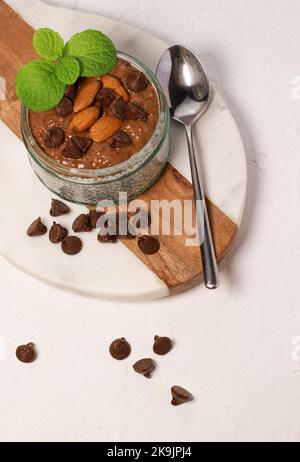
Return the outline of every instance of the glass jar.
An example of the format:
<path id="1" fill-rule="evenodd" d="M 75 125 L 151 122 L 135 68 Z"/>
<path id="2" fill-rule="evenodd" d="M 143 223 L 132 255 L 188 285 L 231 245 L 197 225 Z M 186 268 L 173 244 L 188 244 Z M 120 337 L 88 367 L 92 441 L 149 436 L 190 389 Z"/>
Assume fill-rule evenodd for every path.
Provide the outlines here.
<path id="1" fill-rule="evenodd" d="M 169 111 L 166 99 L 159 83 L 155 76 L 146 66 L 127 54 L 118 52 L 118 58 L 128 61 L 134 67 L 143 72 L 155 88 L 159 103 L 159 116 L 155 130 L 150 140 L 141 150 L 126 161 L 108 168 L 96 169 L 84 169 L 69 167 L 58 162 L 49 156 L 41 149 L 32 135 L 29 120 L 29 110 L 22 105 L 21 112 L 21 130 L 24 143 L 27 149 L 32 167 L 38 177 L 47 188 L 62 198 L 66 200 L 85 205 L 95 206 L 99 201 L 108 200 L 118 201 L 119 192 L 126 192 L 129 201 L 151 186 L 160 175 L 166 164 L 169 154 L 169 128 L 170 120 Z"/>

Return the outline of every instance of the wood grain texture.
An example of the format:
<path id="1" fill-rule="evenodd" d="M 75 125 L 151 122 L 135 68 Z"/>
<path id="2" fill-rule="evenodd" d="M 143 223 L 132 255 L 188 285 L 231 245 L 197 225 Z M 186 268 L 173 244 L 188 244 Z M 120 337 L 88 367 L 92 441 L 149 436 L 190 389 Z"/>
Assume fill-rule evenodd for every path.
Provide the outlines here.
<path id="1" fill-rule="evenodd" d="M 33 29 L 2 0 L 0 0 L 0 75 L 6 79 L 6 101 L 0 101 L 0 119 L 20 138 L 20 105 L 15 94 L 14 85 L 16 73 L 25 62 L 36 57 L 32 45 Z M 123 244 L 129 249 L 157 275 L 169 288 L 171 292 L 178 292 L 197 283 L 202 277 L 202 269 L 199 246 L 186 246 L 187 235 L 174 235 L 174 226 L 170 235 L 159 235 L 161 247 L 157 254 L 150 256 L 144 254 L 138 249 L 137 240 L 122 240 Z M 179 200 L 182 205 L 184 200 L 191 200 L 193 196 L 192 185 L 174 168 L 169 163 L 162 175 L 151 188 L 139 197 L 149 204 L 151 200 Z M 237 228 L 236 224 L 208 199 L 207 204 L 215 247 L 218 261 L 222 258 L 236 234 Z"/>

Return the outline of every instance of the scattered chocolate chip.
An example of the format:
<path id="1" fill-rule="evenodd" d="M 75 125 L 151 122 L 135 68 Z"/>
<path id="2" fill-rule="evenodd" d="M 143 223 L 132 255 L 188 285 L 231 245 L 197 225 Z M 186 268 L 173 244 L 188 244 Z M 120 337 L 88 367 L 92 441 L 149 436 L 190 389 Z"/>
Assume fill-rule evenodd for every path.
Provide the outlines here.
<path id="1" fill-rule="evenodd" d="M 145 358 L 136 362 L 133 366 L 133 368 L 136 372 L 144 375 L 144 377 L 150 378 L 151 376 L 151 374 L 155 368 L 155 364 L 153 360 L 150 358 Z"/>
<path id="2" fill-rule="evenodd" d="M 159 355 L 164 355 L 168 353 L 172 348 L 172 342 L 170 338 L 168 337 L 161 337 L 156 335 L 154 338 L 153 350 L 154 352 L 155 353 Z"/>
<path id="3" fill-rule="evenodd" d="M 112 116 L 116 117 L 118 119 L 124 120 L 126 117 L 127 110 L 126 109 L 126 104 L 122 99 L 118 98 L 119 99 L 115 99 L 111 104 L 110 103 L 109 110 Z"/>
<path id="4" fill-rule="evenodd" d="M 80 232 L 89 232 L 93 229 L 92 228 L 90 221 L 90 217 L 89 214 L 80 214 L 74 221 L 72 227 L 73 231 L 77 233 Z"/>
<path id="5" fill-rule="evenodd" d="M 115 98 L 115 94 L 113 90 L 108 88 L 102 88 L 98 93 L 96 96 L 96 101 L 100 103 L 101 105 L 105 107 L 109 107 L 112 102 L 113 102 Z"/>
<path id="6" fill-rule="evenodd" d="M 75 236 L 68 236 L 63 239 L 62 244 L 62 248 L 63 252 L 69 255 L 74 255 L 78 253 L 82 250 L 82 240 Z"/>
<path id="7" fill-rule="evenodd" d="M 182 404 L 188 401 L 193 399 L 192 395 L 185 389 L 179 386 L 175 386 L 177 385 L 173 386 L 172 386 L 171 390 L 172 398 L 171 404 L 175 406 Z"/>
<path id="8" fill-rule="evenodd" d="M 26 345 L 22 345 L 17 347 L 16 352 L 16 356 L 18 360 L 25 363 L 29 363 L 34 361 L 36 357 L 36 354 L 34 349 L 34 345 L 33 343 L 29 343 Z"/>
<path id="9" fill-rule="evenodd" d="M 73 101 L 75 97 L 77 89 L 77 85 L 75 84 L 71 84 L 73 85 L 67 85 L 64 95 L 68 98 Z"/>
<path id="10" fill-rule="evenodd" d="M 148 85 L 148 81 L 146 77 L 143 73 L 138 71 L 138 72 L 135 71 L 128 75 L 128 76 L 126 81 L 128 89 L 135 92 L 140 92 L 144 91 L 147 87 Z"/>
<path id="11" fill-rule="evenodd" d="M 158 252 L 160 248 L 160 243 L 155 237 L 145 235 L 138 238 L 138 245 L 141 251 L 149 256 Z"/>
<path id="12" fill-rule="evenodd" d="M 126 119 L 131 120 L 142 120 L 147 121 L 147 117 L 148 117 L 144 110 L 132 103 L 128 103 L 126 109 Z"/>
<path id="13" fill-rule="evenodd" d="M 93 229 L 95 229 L 97 227 L 97 223 L 99 219 L 105 212 L 99 212 L 94 210 L 90 210 L 88 215 L 89 215 L 90 224 Z"/>
<path id="14" fill-rule="evenodd" d="M 112 147 L 110 148 L 120 148 L 131 144 L 131 139 L 129 135 L 124 131 L 122 130 L 118 130 L 113 136 L 113 140 L 110 146 Z"/>
<path id="15" fill-rule="evenodd" d="M 79 159 L 84 156 L 82 155 L 84 154 L 72 140 L 73 139 L 68 139 L 63 150 L 62 151 L 62 155 L 67 158 L 78 159 Z"/>
<path id="16" fill-rule="evenodd" d="M 61 201 L 56 199 L 52 199 L 51 203 L 51 207 L 50 212 L 49 212 L 52 217 L 57 217 L 63 215 L 64 215 L 70 212 L 70 207 Z"/>
<path id="17" fill-rule="evenodd" d="M 124 337 L 116 339 L 112 342 L 109 348 L 109 351 L 111 355 L 114 359 L 120 360 L 124 360 L 125 359 L 129 356 L 131 352 L 131 348 L 129 343 L 128 343 Z"/>
<path id="18" fill-rule="evenodd" d="M 61 242 L 68 234 L 68 230 L 55 222 L 53 222 L 53 224 L 50 229 L 49 234 L 49 241 L 55 244 Z"/>
<path id="19" fill-rule="evenodd" d="M 56 113 L 59 117 L 64 117 L 62 118 L 69 116 L 73 111 L 73 102 L 67 97 L 63 97 L 63 98 L 59 104 L 57 105 L 55 109 Z"/>
<path id="20" fill-rule="evenodd" d="M 49 128 L 44 139 L 44 142 L 47 147 L 52 148 L 56 148 L 60 146 L 64 141 L 65 137 L 64 131 L 60 128 L 58 127 L 51 127 L 53 128 Z"/>
<path id="21" fill-rule="evenodd" d="M 27 235 L 31 237 L 39 236 L 43 235 L 47 232 L 47 228 L 42 222 L 40 217 L 33 221 L 33 222 L 29 227 L 27 231 Z"/>
<path id="22" fill-rule="evenodd" d="M 97 236 L 97 240 L 101 243 L 114 243 L 117 241 L 117 237 L 115 233 L 114 235 L 108 228 L 105 233 L 100 229 Z"/>
<path id="23" fill-rule="evenodd" d="M 86 153 L 92 144 L 93 141 L 89 138 L 85 137 L 72 136 L 71 140 L 79 149 L 82 153 Z"/>

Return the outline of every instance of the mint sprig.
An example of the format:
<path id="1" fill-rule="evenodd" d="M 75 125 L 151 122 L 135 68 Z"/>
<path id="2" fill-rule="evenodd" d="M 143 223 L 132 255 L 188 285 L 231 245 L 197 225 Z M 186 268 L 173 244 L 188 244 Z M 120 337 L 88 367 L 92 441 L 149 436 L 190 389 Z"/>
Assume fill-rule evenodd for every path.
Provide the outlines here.
<path id="1" fill-rule="evenodd" d="M 66 85 L 75 83 L 79 76 L 99 76 L 110 72 L 116 64 L 117 58 L 115 46 L 109 37 L 98 31 L 89 29 L 76 34 L 65 44 L 60 34 L 48 28 L 43 28 L 36 31 L 33 38 L 33 44 L 36 51 L 42 59 L 30 61 L 21 68 L 16 77 L 16 93 L 21 102 L 30 109 L 34 111 L 46 111 L 55 107 L 64 96 Z"/>

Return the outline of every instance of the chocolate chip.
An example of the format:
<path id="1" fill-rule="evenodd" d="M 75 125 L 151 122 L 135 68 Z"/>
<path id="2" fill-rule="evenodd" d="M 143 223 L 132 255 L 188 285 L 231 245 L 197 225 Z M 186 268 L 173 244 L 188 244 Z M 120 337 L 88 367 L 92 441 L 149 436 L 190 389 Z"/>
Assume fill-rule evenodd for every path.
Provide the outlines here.
<path id="1" fill-rule="evenodd" d="M 161 337 L 156 335 L 154 338 L 153 350 L 154 352 L 155 353 L 159 355 L 164 355 L 168 353 L 172 348 L 172 342 L 170 338 L 168 337 Z"/>
<path id="2" fill-rule="evenodd" d="M 84 154 L 72 140 L 73 139 L 69 139 L 66 143 L 64 148 L 62 151 L 62 155 L 67 158 L 78 159 L 79 159 L 84 156 L 82 155 Z"/>
<path id="3" fill-rule="evenodd" d="M 51 127 L 53 128 L 49 128 L 44 139 L 44 142 L 47 147 L 52 148 L 56 148 L 60 146 L 64 141 L 65 137 L 64 131 L 60 128 L 58 127 Z"/>
<path id="4" fill-rule="evenodd" d="M 69 255 L 74 255 L 78 253 L 82 250 L 82 240 L 75 236 L 67 236 L 69 237 L 65 237 L 62 242 L 62 248 L 63 252 Z"/>
<path id="5" fill-rule="evenodd" d="M 31 237 L 39 236 L 43 235 L 47 232 L 47 228 L 42 222 L 40 217 L 39 217 L 30 225 L 27 231 L 27 235 Z"/>
<path id="6" fill-rule="evenodd" d="M 96 96 L 96 100 L 103 106 L 105 107 L 109 107 L 112 102 L 113 102 L 115 98 L 115 94 L 113 90 L 108 88 L 102 88 L 98 93 Z"/>
<path id="7" fill-rule="evenodd" d="M 128 343 L 124 337 L 116 339 L 112 342 L 109 348 L 109 351 L 111 355 L 114 359 L 120 360 L 124 360 L 125 359 L 129 356 L 131 352 L 131 348 L 129 343 Z"/>
<path id="8" fill-rule="evenodd" d="M 147 121 L 147 115 L 144 111 L 143 109 L 132 103 L 128 103 L 126 109 L 126 119 L 131 120 L 142 120 Z"/>
<path id="9" fill-rule="evenodd" d="M 70 212 L 70 210 L 69 206 L 62 202 L 56 199 L 52 199 L 51 203 L 51 207 L 50 212 L 49 212 L 52 217 L 57 217 L 63 215 L 64 215 Z"/>
<path id="10" fill-rule="evenodd" d="M 118 130 L 113 136 L 113 140 L 111 144 L 111 148 L 120 148 L 131 144 L 131 139 L 128 134 L 124 131 L 122 130 Z"/>
<path id="11" fill-rule="evenodd" d="M 75 97 L 77 89 L 77 85 L 75 84 L 71 84 L 73 85 L 67 85 L 64 95 L 68 98 L 73 101 Z"/>
<path id="12" fill-rule="evenodd" d="M 154 254 L 158 252 L 160 248 L 160 243 L 155 237 L 145 235 L 138 238 L 138 245 L 141 251 L 145 254 L 150 255 Z"/>
<path id="13" fill-rule="evenodd" d="M 91 226 L 89 214 L 80 214 L 74 221 L 72 227 L 73 231 L 77 233 L 80 232 L 89 232 L 92 230 L 92 226 Z"/>
<path id="14" fill-rule="evenodd" d="M 171 390 L 172 398 L 171 404 L 175 406 L 182 404 L 188 401 L 193 399 L 192 395 L 185 389 L 179 386 L 175 385 L 176 386 L 172 386 Z"/>
<path id="15" fill-rule="evenodd" d="M 155 364 L 153 360 L 150 358 L 145 358 L 136 362 L 133 366 L 133 368 L 136 372 L 144 375 L 144 377 L 150 378 L 151 376 L 151 374 L 155 368 Z"/>
<path id="16" fill-rule="evenodd" d="M 82 153 L 86 153 L 92 144 L 93 141 L 89 138 L 85 137 L 72 136 L 71 140 L 79 149 Z"/>
<path id="17" fill-rule="evenodd" d="M 139 218 L 136 222 L 136 228 L 144 228 L 142 229 L 149 227 L 151 224 L 151 216 L 148 210 L 143 209 L 139 209 L 138 213 L 141 218 Z"/>
<path id="18" fill-rule="evenodd" d="M 116 99 L 110 104 L 109 109 L 110 112 L 112 116 L 116 117 L 118 119 L 124 120 L 126 116 L 127 111 L 126 108 L 127 105 L 126 104 L 123 100 L 119 98 L 120 99 Z"/>
<path id="19" fill-rule="evenodd" d="M 95 229 L 97 227 L 97 223 L 99 219 L 105 212 L 98 212 L 94 210 L 90 210 L 88 215 L 89 215 L 90 224 L 93 229 Z"/>
<path id="20" fill-rule="evenodd" d="M 98 233 L 97 238 L 98 242 L 103 243 L 114 243 L 117 241 L 117 237 L 116 234 L 113 234 L 113 231 L 108 228 L 106 231 L 100 229 Z"/>
<path id="21" fill-rule="evenodd" d="M 55 222 L 53 222 L 53 224 L 50 229 L 49 234 L 49 241 L 55 244 L 61 242 L 68 234 L 68 230 Z"/>
<path id="22" fill-rule="evenodd" d="M 29 363 L 34 361 L 36 357 L 36 354 L 34 349 L 34 345 L 33 343 L 29 343 L 26 345 L 22 345 L 17 347 L 16 352 L 16 356 L 18 360 L 25 363 Z"/>
<path id="23" fill-rule="evenodd" d="M 63 97 L 63 98 L 60 103 L 56 106 L 55 110 L 57 115 L 60 117 L 66 117 L 70 115 L 73 111 L 73 102 L 67 97 Z"/>
<path id="24" fill-rule="evenodd" d="M 146 77 L 143 73 L 138 71 L 138 72 L 135 71 L 128 75 L 128 76 L 126 81 L 128 89 L 135 92 L 140 92 L 144 91 L 147 87 L 148 85 L 148 81 Z"/>

